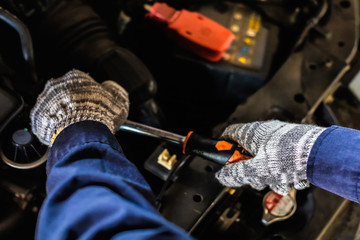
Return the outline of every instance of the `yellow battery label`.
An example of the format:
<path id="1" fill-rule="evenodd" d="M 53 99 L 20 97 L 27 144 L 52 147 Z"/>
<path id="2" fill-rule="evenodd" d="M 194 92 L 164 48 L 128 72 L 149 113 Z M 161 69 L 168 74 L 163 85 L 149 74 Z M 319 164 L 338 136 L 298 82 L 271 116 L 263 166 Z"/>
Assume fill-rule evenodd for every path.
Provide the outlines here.
<path id="1" fill-rule="evenodd" d="M 247 31 L 247 35 L 252 37 L 257 36 L 255 35 L 259 32 L 261 25 L 261 17 L 259 15 L 253 14 L 252 14 L 250 18 Z"/>

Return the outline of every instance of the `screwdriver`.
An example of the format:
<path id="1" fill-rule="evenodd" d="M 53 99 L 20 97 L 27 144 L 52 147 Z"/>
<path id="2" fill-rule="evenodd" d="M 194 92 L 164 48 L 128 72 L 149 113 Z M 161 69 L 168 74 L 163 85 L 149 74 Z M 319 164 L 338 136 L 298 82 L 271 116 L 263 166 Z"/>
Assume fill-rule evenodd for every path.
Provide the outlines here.
<path id="1" fill-rule="evenodd" d="M 223 140 L 219 140 L 203 137 L 191 131 L 186 135 L 188 136 L 183 136 L 170 132 L 156 128 L 128 120 L 126 120 L 124 124 L 120 126 L 120 130 L 157 138 L 176 145 L 182 147 L 182 154 L 194 154 L 221 165 L 225 165 L 236 162 L 246 160 L 252 158 L 252 155 L 237 143 Z"/>

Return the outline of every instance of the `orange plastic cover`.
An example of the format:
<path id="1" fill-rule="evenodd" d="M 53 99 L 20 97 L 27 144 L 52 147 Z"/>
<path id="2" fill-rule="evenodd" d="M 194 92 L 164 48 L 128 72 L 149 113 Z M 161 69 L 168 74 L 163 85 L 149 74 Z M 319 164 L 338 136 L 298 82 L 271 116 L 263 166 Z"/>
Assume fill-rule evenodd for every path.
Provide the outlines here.
<path id="1" fill-rule="evenodd" d="M 223 52 L 229 48 L 235 37 L 233 33 L 228 29 L 216 22 L 198 13 L 185 10 L 181 10 L 178 14 L 174 14 L 172 18 L 169 20 L 168 24 L 169 29 L 176 32 L 178 36 L 174 34 L 170 34 L 170 36 L 184 47 L 205 58 L 212 61 L 217 61 L 221 59 Z"/>

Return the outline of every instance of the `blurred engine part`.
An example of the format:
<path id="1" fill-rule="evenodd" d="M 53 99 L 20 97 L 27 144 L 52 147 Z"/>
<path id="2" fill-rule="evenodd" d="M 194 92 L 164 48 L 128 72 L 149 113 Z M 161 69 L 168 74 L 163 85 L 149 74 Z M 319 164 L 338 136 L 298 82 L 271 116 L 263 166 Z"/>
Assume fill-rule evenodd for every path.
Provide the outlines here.
<path id="1" fill-rule="evenodd" d="M 129 93 L 132 104 L 130 115 L 137 120 L 152 125 L 160 126 L 162 119 L 161 112 L 153 98 L 156 92 L 156 83 L 150 72 L 144 64 L 132 53 L 126 49 L 119 47 L 108 27 L 98 14 L 94 10 L 89 3 L 82 1 L 68 1 L 64 0 L 52 5 L 47 11 L 41 12 L 38 16 L 27 19 L 30 30 L 35 41 L 35 48 L 41 49 L 37 52 L 40 68 L 40 72 L 44 72 L 48 78 L 53 77 L 58 74 L 60 75 L 72 68 L 76 68 L 90 73 L 97 81 L 114 80 L 124 87 Z M 55 64 L 47 59 L 58 59 Z"/>

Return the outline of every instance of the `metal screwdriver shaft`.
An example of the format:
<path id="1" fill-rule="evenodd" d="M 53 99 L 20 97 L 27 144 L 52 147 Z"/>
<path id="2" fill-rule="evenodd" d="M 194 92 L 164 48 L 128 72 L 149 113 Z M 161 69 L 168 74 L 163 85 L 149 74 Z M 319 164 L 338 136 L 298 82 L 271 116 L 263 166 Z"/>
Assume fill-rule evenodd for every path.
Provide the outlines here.
<path id="1" fill-rule="evenodd" d="M 139 134 L 140 135 L 144 135 L 156 138 L 182 146 L 186 137 L 174 133 L 159 129 L 149 126 L 138 123 L 128 120 L 126 120 L 124 124 L 120 126 L 120 130 Z"/>

